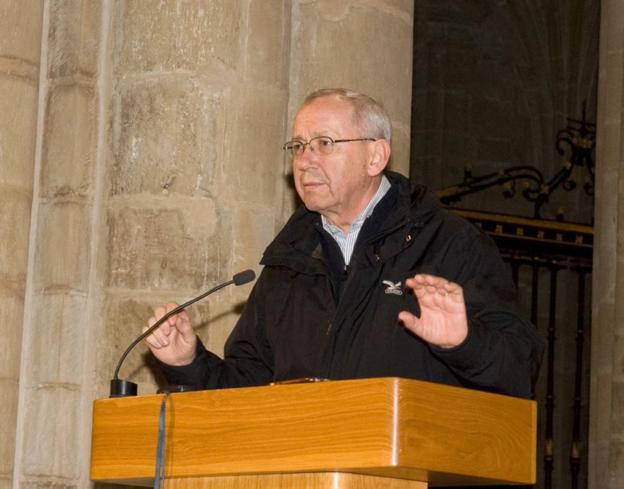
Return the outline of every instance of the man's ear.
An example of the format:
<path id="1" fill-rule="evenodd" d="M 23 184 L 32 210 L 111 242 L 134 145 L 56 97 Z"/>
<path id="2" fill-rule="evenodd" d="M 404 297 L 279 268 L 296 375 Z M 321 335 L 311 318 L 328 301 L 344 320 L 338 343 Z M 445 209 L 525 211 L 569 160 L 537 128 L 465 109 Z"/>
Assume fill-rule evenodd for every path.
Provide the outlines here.
<path id="1" fill-rule="evenodd" d="M 373 148 L 371 152 L 371 157 L 367 169 L 368 175 L 372 177 L 381 174 L 386 167 L 390 159 L 391 149 L 389 142 L 384 139 L 379 139 L 372 144 Z"/>

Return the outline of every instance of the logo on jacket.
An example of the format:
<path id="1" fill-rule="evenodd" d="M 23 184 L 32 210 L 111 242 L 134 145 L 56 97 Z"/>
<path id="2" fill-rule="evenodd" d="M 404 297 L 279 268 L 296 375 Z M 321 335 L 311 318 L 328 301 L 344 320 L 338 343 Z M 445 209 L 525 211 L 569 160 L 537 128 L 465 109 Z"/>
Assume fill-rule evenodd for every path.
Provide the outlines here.
<path id="1" fill-rule="evenodd" d="M 385 286 L 385 294 L 389 294 L 398 295 L 400 296 L 403 295 L 403 291 L 401 287 L 401 281 L 394 283 L 391 281 L 387 280 L 383 280 L 382 282 Z"/>

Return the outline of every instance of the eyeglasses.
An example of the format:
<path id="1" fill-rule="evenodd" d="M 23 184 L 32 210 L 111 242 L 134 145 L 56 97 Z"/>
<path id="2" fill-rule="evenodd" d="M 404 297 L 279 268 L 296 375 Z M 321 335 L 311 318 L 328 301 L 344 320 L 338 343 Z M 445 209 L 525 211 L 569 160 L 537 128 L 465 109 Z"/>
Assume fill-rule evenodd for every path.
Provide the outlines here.
<path id="1" fill-rule="evenodd" d="M 284 144 L 283 149 L 290 151 L 292 157 L 297 157 L 303 155 L 306 146 L 309 146 L 311 151 L 326 155 L 333 153 L 335 143 L 341 143 L 363 141 L 375 141 L 378 139 L 370 138 L 342 139 L 334 139 L 328 136 L 318 136 L 311 139 L 307 142 L 297 139 L 289 141 Z"/>

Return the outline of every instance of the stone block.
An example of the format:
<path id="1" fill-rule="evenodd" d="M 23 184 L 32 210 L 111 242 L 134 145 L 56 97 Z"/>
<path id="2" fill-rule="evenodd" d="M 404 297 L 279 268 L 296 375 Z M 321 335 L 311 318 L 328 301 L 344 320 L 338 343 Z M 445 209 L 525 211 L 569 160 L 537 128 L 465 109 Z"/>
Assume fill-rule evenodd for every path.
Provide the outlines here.
<path id="1" fill-rule="evenodd" d="M 402 128 L 393 127 L 393 133 L 392 152 L 390 169 L 406 176 L 408 176 L 410 172 L 410 135 Z"/>
<path id="2" fill-rule="evenodd" d="M 32 191 L 35 147 L 37 112 L 38 101 L 37 96 L 38 92 L 37 87 L 17 78 L 0 78 L 0 183 L 18 187 L 28 193 Z"/>
<path id="3" fill-rule="evenodd" d="M 609 481 L 610 473 L 608 465 L 609 457 L 609 442 L 604 442 L 591 447 L 590 446 L 589 459 L 590 459 L 589 472 L 590 479 L 588 487 L 595 488 L 603 488 L 616 489 L 609 486 Z"/>
<path id="4" fill-rule="evenodd" d="M 37 325 L 36 334 L 29 336 L 30 343 L 26 347 L 29 354 L 35 361 L 26 366 L 28 383 L 42 383 L 46 384 L 55 383 L 79 383 L 83 374 L 82 370 L 87 332 L 85 327 L 88 323 L 87 312 L 87 298 L 86 294 L 66 293 L 61 294 L 37 295 L 33 299 L 34 307 L 32 324 Z"/>
<path id="5" fill-rule="evenodd" d="M 220 268 L 224 267 L 230 244 L 229 232 L 221 226 L 220 216 L 213 200 L 206 198 L 177 198 L 176 203 L 179 207 L 172 207 L 172 203 L 154 200 L 149 203 L 149 208 L 123 208 L 110 210 L 108 217 L 109 232 L 107 248 L 109 255 L 107 285 L 131 289 L 156 288 L 199 290 L 218 281 Z"/>
<path id="6" fill-rule="evenodd" d="M 40 57 L 42 20 L 44 3 L 39 0 L 25 0 L 18 2 L 7 1 L 0 3 L 0 31 L 2 35 L 0 41 L 0 57 L 4 56 L 18 58 L 38 66 Z"/>
<path id="7" fill-rule="evenodd" d="M 402 15 L 411 20 L 413 18 L 415 7 L 415 3 L 409 0 L 381 0 L 377 2 L 378 8 L 387 10 L 388 12 L 392 12 L 396 15 Z"/>
<path id="8" fill-rule="evenodd" d="M 71 289 L 85 291 L 87 287 L 89 272 L 90 221 L 88 215 L 88 208 L 81 204 L 69 201 L 58 201 L 41 204 L 39 209 L 35 256 L 35 286 L 37 290 Z"/>
<path id="9" fill-rule="evenodd" d="M 107 298 L 102 326 L 98 332 L 95 366 L 96 378 L 106 381 L 106 395 L 108 395 L 108 381 L 113 378 L 114 371 L 123 353 L 133 340 L 141 334 L 142 328 L 153 313 L 153 307 L 158 305 L 155 298 L 150 301 L 149 299 L 120 298 L 110 294 Z M 119 372 L 119 377 L 137 383 L 149 383 L 151 380 L 154 392 L 156 386 L 152 377 L 150 364 L 145 362 L 150 360 L 147 354 L 147 347 L 143 344 L 139 344 L 126 358 Z"/>
<path id="10" fill-rule="evenodd" d="M 618 376 L 615 371 L 613 375 L 619 377 L 619 379 L 612 381 L 611 420 L 609 430 L 612 437 L 624 442 L 624 417 L 621 408 L 624 404 L 624 381 L 622 381 L 622 375 L 620 371 Z M 618 367 L 621 368 L 622 357 L 620 356 L 616 359 L 619 363 Z"/>
<path id="11" fill-rule="evenodd" d="M 78 485 L 70 482 L 56 481 L 51 478 L 44 477 L 43 479 L 39 477 L 35 476 L 31 478 L 26 477 L 22 480 L 20 484 L 20 489 L 77 489 Z M 121 489 L 122 486 L 116 486 Z"/>
<path id="12" fill-rule="evenodd" d="M 250 93 L 247 86 L 242 89 L 246 92 L 237 94 L 236 111 L 233 122 L 236 129 L 232 135 L 228 156 L 221 169 L 226 186 L 217 190 L 221 200 L 252 202 L 273 208 L 277 203 L 285 183 L 283 176 L 284 153 L 281 146 L 289 136 L 284 135 L 284 116 L 286 109 L 286 94 L 282 91 L 269 88 L 259 88 Z"/>
<path id="13" fill-rule="evenodd" d="M 618 140 L 604 140 L 605 151 L 598 155 L 597 161 L 602 164 L 597 165 L 596 174 L 596 194 L 602 195 L 606 196 L 595 203 L 596 225 L 601 227 L 606 235 L 597 235 L 595 239 L 600 246 L 605 246 L 614 247 L 616 230 L 615 226 L 617 213 L 617 197 L 620 184 L 618 176 L 619 168 L 610 164 L 609 156 L 617 158 L 615 162 L 619 161 L 619 144 Z M 603 126 L 604 132 L 614 136 L 618 132 L 619 128 L 614 125 Z"/>
<path id="14" fill-rule="evenodd" d="M 281 212 L 276 213 L 275 218 L 275 227 L 276 232 L 282 228 L 296 209 L 301 203 L 294 186 L 292 171 L 284 172 L 282 179 L 286 184 L 284 192 L 282 194 L 281 202 L 277 204 L 281 206 Z"/>
<path id="15" fill-rule="evenodd" d="M 0 477 L 12 474 L 15 444 L 15 431 L 18 402 L 18 385 L 17 380 L 4 378 L 3 375 L 0 379 L 0 395 L 3 399 L 0 403 Z"/>
<path id="16" fill-rule="evenodd" d="M 46 116 L 46 127 L 44 133 L 43 156 L 41 175 L 41 196 L 46 197 L 83 196 L 88 194 L 91 185 L 95 156 L 95 134 L 97 122 L 96 97 L 93 89 L 87 86 L 73 85 L 59 85 L 51 89 L 48 100 Z"/>
<path id="17" fill-rule="evenodd" d="M 113 23 L 117 43 L 114 49 L 115 69 L 120 74 L 125 74 L 149 72 L 191 71 L 205 68 L 211 65 L 223 65 L 228 68 L 234 68 L 238 66 L 241 54 L 240 44 L 243 2 L 239 0 L 223 0 L 207 2 L 196 0 L 181 2 L 163 2 L 155 0 L 146 1 L 115 1 Z"/>
<path id="18" fill-rule="evenodd" d="M 369 94 L 384 104 L 393 120 L 409 125 L 411 108 L 409 102 L 411 90 L 412 50 L 413 27 L 412 22 L 379 9 L 367 2 L 350 1 L 333 3 L 348 4 L 344 15 L 326 15 L 327 3 L 315 2 L 298 4 L 294 12 L 291 51 L 291 58 L 306 61 L 291 65 L 291 85 L 299 88 L 293 94 L 297 100 L 301 100 L 311 90 L 324 87 L 339 86 L 351 88 Z"/>
<path id="19" fill-rule="evenodd" d="M 592 323 L 591 339 L 592 359 L 592 375 L 597 377 L 600 374 L 608 373 L 609 377 L 611 376 L 612 366 L 612 353 L 613 335 L 612 326 L 615 321 L 615 312 L 613 304 L 594 304 Z"/>
<path id="20" fill-rule="evenodd" d="M 81 412 L 82 403 L 77 385 L 53 384 L 28 389 L 25 393 L 24 406 L 24 415 L 29 427 L 24 432 L 23 454 L 21 454 L 22 472 L 26 477 L 44 475 L 48 477 L 78 478 L 81 472 L 81 468 L 77 462 L 81 457 L 82 448 L 79 442 L 82 437 L 80 433 L 84 428 L 82 422 L 86 413 Z"/>
<path id="21" fill-rule="evenodd" d="M 0 489 L 12 489 L 13 487 L 13 473 L 11 468 L 11 472 L 4 473 L 0 472 Z"/>
<path id="22" fill-rule="evenodd" d="M 101 15 L 102 3 L 97 0 L 61 0 L 50 3 L 50 12 L 48 44 L 48 75 L 51 79 L 75 75 L 94 77 L 97 71 L 101 21 Z"/>
<path id="23" fill-rule="evenodd" d="M 170 302 L 183 303 L 202 291 L 195 291 L 188 293 L 169 291 L 168 293 L 159 292 L 149 295 L 124 296 L 120 294 L 109 293 L 106 297 L 102 325 L 97 334 L 97 346 L 95 362 L 95 378 L 103 379 L 102 387 L 98 388 L 97 397 L 107 397 L 109 388 L 108 381 L 113 378 L 114 371 L 123 353 L 133 340 L 139 336 L 155 308 Z M 140 384 L 140 393 L 156 392 L 158 383 L 162 385 L 164 381 L 160 375 L 155 361 L 145 344 L 141 343 L 127 356 L 119 372 L 119 377 Z M 189 307 L 188 312 L 192 323 L 203 340 L 207 339 L 214 297 Z"/>
<path id="24" fill-rule="evenodd" d="M 113 97 L 112 148 L 114 159 L 111 175 L 111 191 L 112 195 L 148 192 L 154 194 L 180 193 L 189 195 L 199 189 L 209 188 L 212 181 L 217 149 L 223 143 L 216 137 L 216 121 L 221 114 L 220 101 L 218 97 L 204 91 L 195 81 L 188 79 L 157 79 L 134 85 L 118 87 Z"/>
<path id="25" fill-rule="evenodd" d="M 232 262 L 233 270 L 237 271 L 249 268 L 259 270 L 259 263 L 266 247 L 273 239 L 279 230 L 275 228 L 275 212 L 270 208 L 262 210 L 252 206 L 242 204 L 234 211 L 233 226 L 233 236 L 235 237 L 232 247 Z"/>
<path id="26" fill-rule="evenodd" d="M 624 382 L 624 325 L 620 322 L 623 320 L 624 310 L 618 302 L 615 306 L 615 320 L 612 324 L 612 328 L 610 332 L 612 335 L 613 341 L 612 345 L 615 357 L 613 368 L 614 379 Z M 618 296 L 622 297 L 622 289 L 620 285 L 622 282 L 621 276 L 618 285 Z M 621 265 L 621 260 L 618 260 L 618 270 Z"/>
<path id="27" fill-rule="evenodd" d="M 622 120 L 622 106 L 624 102 L 622 91 L 622 80 L 624 76 L 624 51 L 608 53 L 607 58 L 608 74 L 600 83 L 600 97 L 605 99 L 604 112 L 599 114 L 599 118 L 602 123 L 609 123 Z"/>
<path id="28" fill-rule="evenodd" d="M 609 440 L 611 436 L 612 397 L 612 378 L 610 372 L 596 374 L 592 371 L 591 380 L 591 389 L 592 395 L 590 401 L 590 422 L 592 425 L 590 429 L 597 444 Z"/>
<path id="29" fill-rule="evenodd" d="M 624 481 L 624 440 L 620 439 L 611 442 L 609 453 L 610 461 L 609 465 L 611 469 L 609 472 L 609 480 L 610 484 L 608 487 L 606 484 L 598 487 L 607 487 L 615 489 L 621 486 Z"/>
<path id="30" fill-rule="evenodd" d="M 0 275 L 6 285 L 10 284 L 15 288 L 22 291 L 25 286 L 30 226 L 31 202 L 31 195 L 17 191 L 13 188 L 4 188 L 0 187 L 2 194 L 2 208 L 0 212 L 0 233 L 2 237 L 2 246 L 0 246 Z"/>
<path id="31" fill-rule="evenodd" d="M 0 337 L 2 338 L 3 350 L 3 359 L 0 363 L 0 379 L 15 380 L 19 379 L 20 360 L 22 345 L 22 329 L 24 308 L 23 295 L 15 291 L 2 284 L 0 287 L 0 310 L 4 319 L 0 323 Z"/>
<path id="32" fill-rule="evenodd" d="M 284 87 L 287 82 L 285 75 L 285 63 L 288 59 L 289 30 L 287 26 L 287 19 L 289 22 L 290 10 L 286 8 L 288 3 L 277 0 L 251 0 L 249 7 L 249 18 L 247 30 L 245 54 L 247 75 L 254 85 L 261 83 L 269 84 L 275 86 Z"/>
<path id="33" fill-rule="evenodd" d="M 604 35 L 605 40 L 602 42 L 604 49 L 610 53 L 615 52 L 623 53 L 624 49 L 624 33 L 622 28 L 624 25 L 624 11 L 619 0 L 611 1 L 601 2 L 602 12 L 602 16 L 605 21 L 602 25 L 602 31 L 601 39 Z"/>
<path id="34" fill-rule="evenodd" d="M 224 352 L 224 346 L 239 317 L 243 310 L 247 297 L 252 287 L 252 283 L 229 291 L 230 292 L 218 297 L 211 304 L 211 318 L 209 324 L 205 327 L 198 329 L 198 333 L 209 350 L 223 358 Z"/>

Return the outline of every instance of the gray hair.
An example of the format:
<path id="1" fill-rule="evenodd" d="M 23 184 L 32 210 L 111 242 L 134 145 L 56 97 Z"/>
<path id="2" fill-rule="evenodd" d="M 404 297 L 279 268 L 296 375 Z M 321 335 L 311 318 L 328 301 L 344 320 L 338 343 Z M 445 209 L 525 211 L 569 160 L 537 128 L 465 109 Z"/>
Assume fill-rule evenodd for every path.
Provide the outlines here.
<path id="1" fill-rule="evenodd" d="M 350 103 L 354 110 L 355 123 L 366 133 L 361 136 L 368 137 L 372 137 L 378 139 L 385 139 L 391 143 L 392 132 L 390 119 L 383 106 L 369 96 L 352 90 L 341 88 L 327 88 L 315 91 L 309 94 L 305 99 L 302 107 L 319 98 L 336 96 L 341 100 Z"/>

